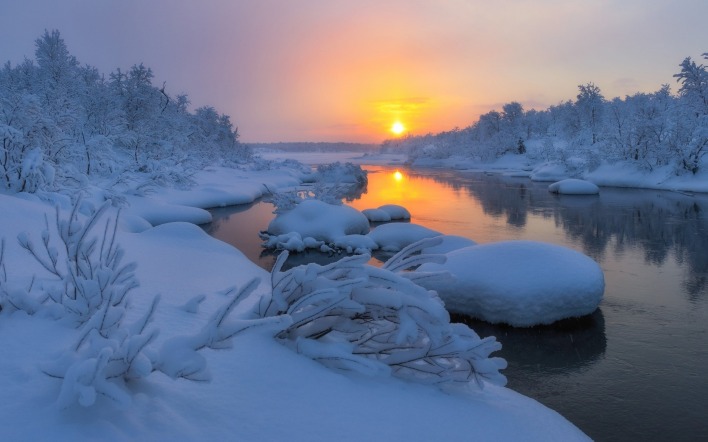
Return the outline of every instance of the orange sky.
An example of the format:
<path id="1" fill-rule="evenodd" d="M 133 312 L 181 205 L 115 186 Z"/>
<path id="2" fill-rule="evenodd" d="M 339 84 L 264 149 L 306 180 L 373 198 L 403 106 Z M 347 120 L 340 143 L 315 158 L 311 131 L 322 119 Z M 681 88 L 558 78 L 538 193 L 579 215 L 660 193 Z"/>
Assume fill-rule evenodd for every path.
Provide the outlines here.
<path id="1" fill-rule="evenodd" d="M 685 56 L 697 58 L 708 49 L 708 3 L 704 0 L 508 0 L 268 0 L 248 1 L 214 0 L 195 2 L 167 0 L 124 0 L 120 2 L 25 0 L 0 6 L 0 14 L 14 19 L 0 27 L 0 54 L 15 63 L 33 55 L 33 43 L 46 29 L 59 29 L 71 52 L 83 63 L 94 65 L 105 73 L 142 62 L 154 70 L 156 85 L 165 81 L 168 93 L 188 93 L 194 106 L 213 105 L 219 112 L 230 114 L 244 141 L 340 141 L 379 142 L 391 136 L 389 129 L 398 118 L 413 135 L 467 126 L 483 113 L 517 100 L 527 108 L 544 108 L 575 97 L 578 85 L 594 81 L 608 98 L 656 90 L 664 83 L 676 84 L 672 76 Z"/>

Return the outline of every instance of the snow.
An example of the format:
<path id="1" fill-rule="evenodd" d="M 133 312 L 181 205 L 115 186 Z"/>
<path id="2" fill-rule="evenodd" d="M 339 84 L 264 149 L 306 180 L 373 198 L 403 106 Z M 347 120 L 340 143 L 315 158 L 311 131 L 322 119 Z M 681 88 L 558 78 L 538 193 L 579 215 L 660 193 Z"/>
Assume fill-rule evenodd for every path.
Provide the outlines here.
<path id="1" fill-rule="evenodd" d="M 421 283 L 428 288 L 436 290 L 450 311 L 464 313 L 492 323 L 504 323 L 521 327 L 552 323 L 562 319 L 587 315 L 596 310 L 602 298 L 604 290 L 604 275 L 598 264 L 586 255 L 564 247 L 532 241 L 505 241 L 468 247 L 448 252 L 446 264 L 425 263 L 418 270 L 422 272 L 447 271 L 454 276 L 454 280 L 433 280 Z"/>
<path id="2" fill-rule="evenodd" d="M 369 223 L 365 216 L 355 209 L 346 205 L 334 205 L 313 199 L 306 199 L 290 210 L 277 216 L 269 225 L 267 230 L 270 235 L 279 235 L 297 232 L 303 238 L 310 237 L 316 240 L 332 243 L 348 235 L 355 234 L 363 235 L 369 232 Z"/>
<path id="3" fill-rule="evenodd" d="M 367 377 L 337 373 L 277 343 L 266 330 L 245 332 L 232 340 L 232 348 L 200 352 L 212 375 L 209 383 L 175 380 L 157 372 L 130 385 L 131 397 L 119 404 L 99 395 L 90 409 L 77 403 L 61 409 L 57 404 L 61 382 L 42 373 L 41 368 L 77 340 L 77 330 L 47 316 L 5 311 L 0 313 L 0 344 L 4 351 L 0 363 L 0 390 L 7 399 L 0 404 L 3 440 L 61 439 L 66 440 L 421 440 L 589 440 L 562 416 L 534 401 L 505 388 L 488 385 L 483 391 L 473 388 L 444 393 L 436 388 L 381 376 Z M 162 295 L 153 323 L 160 331 L 158 342 L 191 333 L 223 303 L 229 287 L 242 286 L 255 277 L 267 282 L 268 275 L 245 258 L 238 250 L 206 235 L 196 226 L 182 222 L 167 222 L 139 233 L 118 232 L 118 239 L 126 254 L 126 259 L 137 264 L 136 274 L 141 286 L 131 294 L 127 316 L 133 319 L 142 315 L 156 293 Z M 21 231 L 40 232 L 44 227 L 44 212 L 51 218 L 54 210 L 39 202 L 0 195 L 0 229 L 6 239 L 5 263 L 10 281 L 26 278 L 39 271 L 13 238 Z M 244 303 L 248 304 L 269 289 L 262 283 Z"/>
<path id="4" fill-rule="evenodd" d="M 467 247 L 476 245 L 476 242 L 468 238 L 456 235 L 440 235 L 441 242 L 438 245 L 427 247 L 422 250 L 422 253 L 429 254 L 444 254 L 449 252 Z"/>
<path id="5" fill-rule="evenodd" d="M 367 218 L 371 222 L 387 222 L 391 221 L 391 217 L 386 211 L 379 209 L 365 209 L 361 211 Z"/>
<path id="6" fill-rule="evenodd" d="M 573 179 L 572 178 L 559 181 L 549 185 L 548 190 L 553 193 L 572 195 L 594 195 L 599 193 L 599 189 L 597 185 L 585 180 Z"/>
<path id="7" fill-rule="evenodd" d="M 413 243 L 422 239 L 427 238 L 435 237 L 440 235 L 440 233 L 420 225 L 407 223 L 391 223 L 377 226 L 368 236 L 376 242 L 382 251 L 396 252 Z"/>
<path id="8" fill-rule="evenodd" d="M 557 163 L 545 163 L 537 166 L 530 174 L 530 178 L 534 181 L 546 182 L 562 180 L 568 178 L 569 174 L 568 170 L 564 165 Z"/>
<path id="9" fill-rule="evenodd" d="M 386 204 L 374 209 L 365 209 L 361 212 L 372 222 L 388 222 L 394 220 L 406 220 L 411 218 L 410 212 L 403 206 L 392 204 Z"/>

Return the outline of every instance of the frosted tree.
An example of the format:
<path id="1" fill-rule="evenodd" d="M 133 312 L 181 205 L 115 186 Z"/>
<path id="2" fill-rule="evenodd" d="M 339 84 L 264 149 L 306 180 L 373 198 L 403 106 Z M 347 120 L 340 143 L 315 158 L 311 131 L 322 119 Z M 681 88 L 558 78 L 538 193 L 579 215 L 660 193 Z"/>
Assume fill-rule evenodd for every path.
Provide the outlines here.
<path id="1" fill-rule="evenodd" d="M 598 86 L 593 83 L 588 83 L 583 85 L 578 86 L 579 92 L 576 103 L 581 121 L 582 126 L 588 130 L 591 144 L 596 144 L 599 140 L 599 132 L 602 121 L 605 100 Z"/>
<path id="2" fill-rule="evenodd" d="M 687 124 L 689 128 L 681 127 L 680 122 L 677 129 L 685 129 L 685 137 L 677 136 L 679 142 L 673 144 L 677 152 L 682 168 L 694 174 L 698 172 L 701 166 L 703 158 L 708 150 L 708 72 L 703 64 L 698 65 L 688 57 L 681 64 L 681 72 L 674 76 L 681 85 L 679 89 L 682 106 L 681 111 L 682 123 Z M 702 56 L 708 60 L 708 52 Z"/>

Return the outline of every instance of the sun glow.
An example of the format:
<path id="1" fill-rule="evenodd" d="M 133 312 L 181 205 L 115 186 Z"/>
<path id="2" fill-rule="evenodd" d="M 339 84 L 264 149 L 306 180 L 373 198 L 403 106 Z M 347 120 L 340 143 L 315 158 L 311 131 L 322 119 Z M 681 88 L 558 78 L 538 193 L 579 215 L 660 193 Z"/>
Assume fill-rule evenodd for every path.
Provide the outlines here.
<path id="1" fill-rule="evenodd" d="M 400 171 L 396 170 L 393 174 L 393 179 L 397 182 L 399 182 L 403 180 L 404 176 Z"/>
<path id="2" fill-rule="evenodd" d="M 394 122 L 390 129 L 393 134 L 397 135 L 401 135 L 406 129 L 404 125 L 399 121 L 395 121 L 397 122 Z"/>

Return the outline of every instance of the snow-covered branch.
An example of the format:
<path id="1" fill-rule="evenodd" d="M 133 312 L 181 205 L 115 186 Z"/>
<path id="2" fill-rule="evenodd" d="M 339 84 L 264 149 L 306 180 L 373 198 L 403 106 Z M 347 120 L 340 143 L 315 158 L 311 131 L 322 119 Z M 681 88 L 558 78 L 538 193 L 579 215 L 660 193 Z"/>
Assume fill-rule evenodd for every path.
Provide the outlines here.
<path id="1" fill-rule="evenodd" d="M 278 258 L 271 275 L 272 296 L 263 298 L 256 312 L 263 317 L 288 314 L 293 322 L 276 336 L 294 349 L 332 368 L 369 373 L 391 373 L 399 377 L 423 382 L 442 383 L 475 381 L 481 388 L 486 381 L 504 386 L 506 378 L 498 372 L 506 366 L 505 360 L 489 356 L 502 347 L 492 336 L 482 339 L 464 324 L 451 324 L 446 310 L 436 294 L 417 285 L 406 274 L 405 270 L 426 262 L 440 262 L 443 257 L 436 255 L 421 255 L 420 251 L 438 240 L 424 240 L 406 248 L 390 259 L 382 269 L 367 265 L 368 255 L 349 256 L 329 265 L 308 264 L 283 272 L 282 267 L 288 254 L 284 251 Z"/>

